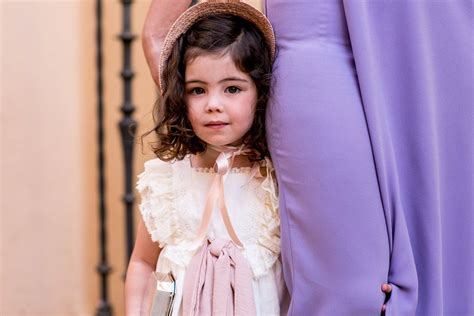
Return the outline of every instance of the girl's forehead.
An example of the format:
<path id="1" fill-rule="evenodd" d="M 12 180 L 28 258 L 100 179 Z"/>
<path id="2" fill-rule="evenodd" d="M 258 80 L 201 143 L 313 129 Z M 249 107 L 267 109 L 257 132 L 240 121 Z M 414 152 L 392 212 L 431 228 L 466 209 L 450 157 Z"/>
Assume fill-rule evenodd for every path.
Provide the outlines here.
<path id="1" fill-rule="evenodd" d="M 224 78 L 235 77 L 239 77 L 243 79 L 249 79 L 249 75 L 239 69 L 233 59 L 230 53 L 223 54 L 205 54 L 196 56 L 195 58 L 187 62 L 185 73 L 185 81 L 200 80 L 208 82 L 220 81 Z"/>
<path id="2" fill-rule="evenodd" d="M 198 55 L 191 59 L 187 61 L 186 66 L 186 72 L 194 70 L 200 70 L 204 71 L 209 70 L 216 68 L 223 70 L 238 70 L 235 62 L 232 57 L 229 53 L 210 53 L 206 54 Z"/>
<path id="3" fill-rule="evenodd" d="M 194 47 L 187 49 L 185 56 L 185 60 L 186 64 L 187 65 L 195 60 L 196 58 L 201 57 L 209 56 L 212 59 L 218 59 L 222 57 L 226 57 L 228 56 L 232 58 L 230 55 L 228 47 L 215 51 L 208 51 L 200 48 Z"/>

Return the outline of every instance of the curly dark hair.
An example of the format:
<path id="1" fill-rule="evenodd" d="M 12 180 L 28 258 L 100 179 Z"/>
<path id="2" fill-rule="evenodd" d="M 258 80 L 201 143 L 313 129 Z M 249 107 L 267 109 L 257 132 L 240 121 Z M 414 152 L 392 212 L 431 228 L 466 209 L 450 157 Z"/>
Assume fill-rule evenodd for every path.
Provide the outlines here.
<path id="1" fill-rule="evenodd" d="M 237 68 L 251 77 L 256 86 L 257 98 L 254 121 L 250 129 L 243 137 L 243 144 L 246 149 L 252 149 L 254 153 L 249 155 L 250 160 L 259 160 L 269 155 L 267 143 L 265 137 L 265 114 L 270 92 L 272 61 L 269 48 L 260 31 L 251 23 L 239 17 L 227 14 L 220 14 L 203 18 L 194 24 L 185 34 L 180 37 L 173 48 L 163 71 L 163 94 L 159 96 L 154 108 L 153 115 L 156 124 L 154 128 L 142 136 L 155 132 L 159 141 L 153 144 L 152 148 L 157 157 L 165 161 L 175 160 L 181 160 L 188 154 L 194 154 L 205 151 L 207 145 L 195 135 L 187 115 L 188 111 L 185 101 L 185 93 L 184 80 L 186 63 L 198 56 L 211 53 L 229 53 Z"/>

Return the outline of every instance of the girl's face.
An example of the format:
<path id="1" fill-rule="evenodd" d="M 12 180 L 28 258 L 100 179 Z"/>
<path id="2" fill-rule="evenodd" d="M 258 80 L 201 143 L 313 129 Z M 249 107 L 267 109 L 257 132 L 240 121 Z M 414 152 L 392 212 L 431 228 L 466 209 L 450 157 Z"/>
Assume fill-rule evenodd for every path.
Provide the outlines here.
<path id="1" fill-rule="evenodd" d="M 236 146 L 242 142 L 242 138 L 250 129 L 254 120 L 257 97 L 256 87 L 250 76 L 237 68 L 230 55 L 226 54 L 207 54 L 198 56 L 186 64 L 185 77 L 185 85 L 186 103 L 188 111 L 188 117 L 195 133 L 202 141 L 215 146 L 228 145 Z"/>

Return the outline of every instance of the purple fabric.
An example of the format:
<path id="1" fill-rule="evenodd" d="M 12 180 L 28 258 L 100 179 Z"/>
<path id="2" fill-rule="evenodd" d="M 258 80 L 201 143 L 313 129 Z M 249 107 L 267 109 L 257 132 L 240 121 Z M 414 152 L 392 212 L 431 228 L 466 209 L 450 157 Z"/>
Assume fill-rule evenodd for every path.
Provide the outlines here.
<path id="1" fill-rule="evenodd" d="M 267 122 L 268 139 L 279 182 L 281 207 L 282 255 L 285 279 L 292 296 L 290 315 L 377 315 L 385 299 L 379 287 L 387 281 L 395 285 L 386 315 L 474 315 L 474 282 L 473 135 L 473 36 L 472 31 L 473 9 L 471 0 L 444 0 L 436 1 L 386 0 L 267 0 L 266 11 L 275 29 L 279 53 L 275 66 L 274 95 L 269 107 Z"/>

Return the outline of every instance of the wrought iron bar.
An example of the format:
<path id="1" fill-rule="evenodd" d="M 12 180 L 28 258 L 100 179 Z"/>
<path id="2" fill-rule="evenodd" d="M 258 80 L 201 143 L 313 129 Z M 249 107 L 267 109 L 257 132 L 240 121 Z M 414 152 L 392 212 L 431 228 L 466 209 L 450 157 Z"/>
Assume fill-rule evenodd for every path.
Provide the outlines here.
<path id="1" fill-rule="evenodd" d="M 132 81 L 134 74 L 131 64 L 131 45 L 136 36 L 131 31 L 131 8 L 132 0 L 122 0 L 123 10 L 123 27 L 122 32 L 119 36 L 123 44 L 123 67 L 121 72 L 121 76 L 123 80 L 123 103 L 121 109 L 123 117 L 119 124 L 122 140 L 124 159 L 125 183 L 125 192 L 123 199 L 125 206 L 126 252 L 126 259 L 125 267 L 127 267 L 133 249 L 134 241 L 134 225 L 133 212 L 134 196 L 132 183 L 133 165 L 133 152 L 136 128 L 137 125 L 132 116 L 135 108 L 132 102 Z"/>
<path id="2" fill-rule="evenodd" d="M 100 261 L 96 269 L 100 275 L 100 301 L 96 311 L 96 315 L 101 316 L 108 316 L 112 315 L 112 308 L 108 301 L 108 275 L 111 270 L 107 260 L 106 210 L 105 197 L 105 179 L 104 175 L 105 161 L 104 148 L 103 107 L 103 60 L 102 37 L 102 0 L 96 0 L 96 53 L 97 97 L 97 114 L 98 158 L 99 204 L 99 230 L 100 252 Z"/>

